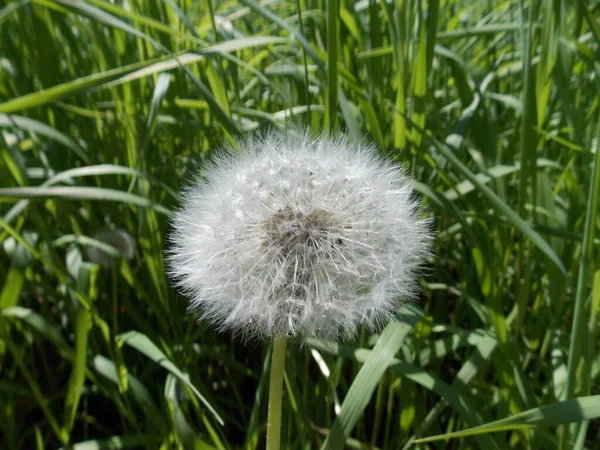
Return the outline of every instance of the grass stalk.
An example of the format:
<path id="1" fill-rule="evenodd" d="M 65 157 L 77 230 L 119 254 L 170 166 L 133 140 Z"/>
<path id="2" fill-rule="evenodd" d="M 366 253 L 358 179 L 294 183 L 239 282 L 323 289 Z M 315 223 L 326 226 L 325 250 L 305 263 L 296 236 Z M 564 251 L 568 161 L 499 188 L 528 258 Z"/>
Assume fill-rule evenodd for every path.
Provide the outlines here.
<path id="1" fill-rule="evenodd" d="M 60 442 L 65 445 L 68 444 L 69 436 L 66 430 L 61 429 L 60 425 L 48 406 L 47 402 L 35 378 L 34 374 L 30 372 L 22 358 L 20 351 L 10 337 L 7 330 L 2 338 L 12 355 L 23 376 L 27 382 L 33 395 L 55 435 Z"/>
<path id="2" fill-rule="evenodd" d="M 282 394 L 283 378 L 284 373 L 286 348 L 287 338 L 276 338 L 273 343 L 270 378 L 268 412 L 267 431 L 267 437 L 266 450 L 279 450 L 281 441 Z"/>
<path id="3" fill-rule="evenodd" d="M 302 49 L 303 59 L 303 65 L 304 73 L 303 71 L 305 87 L 304 91 L 305 97 L 305 103 L 307 108 L 307 112 L 308 122 L 310 121 L 311 112 L 310 111 L 310 95 L 309 91 L 310 81 L 308 75 L 308 67 L 306 49 L 304 48 Z M 300 0 L 296 0 L 296 7 L 298 19 L 299 26 L 301 35 L 304 36 L 304 29 L 302 17 L 302 11 L 301 7 Z"/>
<path id="4" fill-rule="evenodd" d="M 521 29 L 521 44 L 523 73 L 522 96 L 521 94 L 522 111 L 520 127 L 520 157 L 521 165 L 518 212 L 521 217 L 525 219 L 534 214 L 526 212 L 526 205 L 528 201 L 535 206 L 536 166 L 535 118 L 535 85 L 531 68 L 531 48 L 533 16 L 530 6 L 528 13 L 529 17 L 525 18 L 525 11 L 524 0 L 519 1 Z M 531 254 L 531 246 L 529 242 L 525 241 L 519 244 L 517 284 L 517 318 L 516 333 L 520 334 L 523 326 L 525 311 L 530 293 L 531 269 L 531 264 L 527 256 Z"/>
<path id="5" fill-rule="evenodd" d="M 594 223 L 600 198 L 600 148 L 598 138 L 595 144 L 595 148 L 592 175 L 588 197 L 581 257 L 576 289 L 575 306 L 571 330 L 567 369 L 567 375 L 564 392 L 564 399 L 568 399 L 574 396 L 577 379 L 577 371 L 581 356 L 581 349 L 594 344 L 582 342 L 583 329 L 586 325 L 585 316 L 585 306 L 588 290 L 588 275 L 591 264 L 591 252 L 592 248 Z M 569 436 L 569 427 L 564 427 L 560 442 L 560 447 L 565 449 Z M 600 117 L 597 126 L 596 136 L 600 139 Z"/>
<path id="6" fill-rule="evenodd" d="M 339 16 L 339 5 L 337 0 L 330 0 L 327 4 L 327 30 L 328 52 L 328 98 L 325 119 L 325 128 L 330 131 L 336 130 L 336 119 L 338 107 L 338 70 L 337 65 L 339 33 L 339 26 L 338 22 Z"/>

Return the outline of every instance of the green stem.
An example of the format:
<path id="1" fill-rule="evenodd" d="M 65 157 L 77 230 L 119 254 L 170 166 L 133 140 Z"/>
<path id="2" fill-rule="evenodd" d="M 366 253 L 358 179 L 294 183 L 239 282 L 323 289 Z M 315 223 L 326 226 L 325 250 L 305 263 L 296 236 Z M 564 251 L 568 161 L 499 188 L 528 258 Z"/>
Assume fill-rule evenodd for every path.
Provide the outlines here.
<path id="1" fill-rule="evenodd" d="M 271 364 L 270 384 L 269 391 L 268 417 L 267 426 L 267 439 L 266 450 L 280 450 L 280 442 L 282 399 L 282 394 L 283 378 L 285 362 L 286 338 L 275 338 L 273 345 Z"/>
<path id="2" fill-rule="evenodd" d="M 338 55 L 339 33 L 339 2 L 336 0 L 330 0 L 327 4 L 327 34 L 328 66 L 328 87 L 327 91 L 328 99 L 325 115 L 325 129 L 330 132 L 336 131 L 336 120 L 338 108 L 338 91 L 339 87 L 338 78 Z"/>
<path id="3" fill-rule="evenodd" d="M 64 445 L 68 444 L 69 437 L 66 431 L 62 430 L 48 406 L 46 399 L 43 394 L 34 377 L 27 367 L 21 356 L 21 349 L 17 348 L 7 331 L 6 333 L 2 333 L 2 337 L 13 357 L 17 365 L 20 369 L 31 390 L 34 397 L 38 403 L 50 426 L 54 432 L 60 443 Z"/>
<path id="4" fill-rule="evenodd" d="M 590 186 L 582 247 L 582 252 L 575 299 L 575 308 L 571 330 L 571 336 L 569 352 L 568 369 L 568 375 L 566 380 L 565 397 L 567 399 L 573 396 L 575 389 L 576 373 L 579 362 L 581 348 L 586 348 L 582 344 L 581 339 L 581 335 L 585 322 L 585 303 L 587 296 L 588 289 L 587 285 L 588 281 L 587 277 L 590 266 L 590 262 L 589 257 L 591 253 L 594 222 L 597 209 L 597 203 L 600 196 L 600 146 L 597 142 L 596 147 L 592 180 Z M 599 119 L 597 130 L 597 136 L 600 137 L 600 121 Z"/>
<path id="5" fill-rule="evenodd" d="M 582 247 L 582 251 L 575 298 L 575 305 L 571 330 L 566 382 L 562 399 L 568 399 L 573 397 L 576 389 L 577 371 L 581 356 L 581 349 L 592 343 L 582 342 L 583 330 L 585 323 L 585 306 L 588 290 L 588 275 L 591 263 L 590 259 L 594 234 L 594 223 L 597 213 L 598 203 L 600 196 L 600 143 L 597 142 L 594 154 L 593 170 L 588 199 Z M 569 429 L 565 426 L 560 436 L 559 448 L 566 448 L 569 437 Z M 596 134 L 600 139 L 600 118 L 599 118 Z"/>

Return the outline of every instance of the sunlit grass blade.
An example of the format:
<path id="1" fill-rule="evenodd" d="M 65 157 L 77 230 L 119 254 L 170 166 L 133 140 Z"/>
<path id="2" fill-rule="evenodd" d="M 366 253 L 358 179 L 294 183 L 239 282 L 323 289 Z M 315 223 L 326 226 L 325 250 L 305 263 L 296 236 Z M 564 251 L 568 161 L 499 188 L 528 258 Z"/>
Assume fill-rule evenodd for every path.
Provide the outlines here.
<path id="1" fill-rule="evenodd" d="M 473 428 L 461 431 L 430 437 L 417 439 L 414 443 L 421 444 L 448 439 L 470 436 L 481 434 L 519 429 L 525 429 L 536 426 L 553 426 L 593 419 L 600 417 L 600 395 L 582 397 L 536 408 L 517 414 L 511 417 L 492 422 Z"/>
<path id="2" fill-rule="evenodd" d="M 171 79 L 169 74 L 161 73 L 158 76 L 151 103 L 146 125 L 138 153 L 137 158 L 138 162 L 137 167 L 143 167 L 144 160 L 148 159 L 144 157 L 156 124 L 158 112 L 169 87 Z"/>
<path id="3" fill-rule="evenodd" d="M 6 6 L 0 10 L 0 24 L 2 24 L 10 15 L 27 5 L 31 0 L 18 0 L 10 3 Z"/>
<path id="4" fill-rule="evenodd" d="M 328 436 L 323 445 L 322 449 L 343 449 L 346 441 L 366 407 L 381 377 L 393 359 L 394 355 L 399 349 L 412 326 L 400 323 L 392 322 L 382 332 L 377 343 L 354 380 L 342 404 L 341 409 L 329 432 Z"/>
<path id="5" fill-rule="evenodd" d="M 88 342 L 88 337 L 92 322 L 91 314 L 81 305 L 77 304 L 75 322 L 75 350 L 73 362 L 73 368 L 69 379 L 65 401 L 63 424 L 63 431 L 65 435 L 69 435 L 73 426 L 80 399 L 85 378 L 85 373 L 87 364 Z M 95 300 L 95 294 L 96 279 L 98 272 L 98 266 L 90 263 L 80 263 L 77 284 L 79 290 L 88 293 L 88 297 L 91 302 Z"/>
<path id="6" fill-rule="evenodd" d="M 182 33 L 178 30 L 160 21 L 137 12 L 129 11 L 117 4 L 115 4 L 102 0 L 87 0 L 88 3 L 98 8 L 114 14 L 116 16 L 128 18 L 138 24 L 142 24 L 152 29 L 184 39 L 187 39 L 198 42 L 203 42 L 196 36 L 190 35 Z"/>
<path id="7" fill-rule="evenodd" d="M 30 309 L 19 306 L 15 306 L 1 311 L 2 316 L 9 318 L 19 319 L 35 330 L 51 342 L 52 342 L 62 356 L 71 359 L 74 357 L 74 351 L 55 326 L 48 322 L 46 318 Z"/>
<path id="8" fill-rule="evenodd" d="M 114 201 L 152 209 L 166 216 L 171 216 L 171 211 L 159 204 L 153 202 L 147 198 L 126 192 L 113 189 L 92 187 L 44 187 L 0 188 L 0 198 L 8 198 L 17 199 L 24 198 L 28 199 L 39 198 L 63 198 L 77 200 Z"/>
<path id="9" fill-rule="evenodd" d="M 90 157 L 86 148 L 77 141 L 55 129 L 39 121 L 25 117 L 14 115 L 0 114 L 0 127 L 14 127 L 32 132 L 48 138 L 61 144 L 70 149 L 86 163 L 90 164 Z"/>
<path id="10" fill-rule="evenodd" d="M 338 75 L 337 71 L 339 38 L 339 5 L 337 0 L 332 0 L 327 3 L 327 33 L 328 49 L 327 47 L 328 61 L 327 66 L 328 72 L 327 95 L 327 105 L 325 115 L 325 128 L 330 131 L 336 130 L 336 121 L 338 106 Z"/>
<path id="11" fill-rule="evenodd" d="M 160 43 L 145 33 L 133 27 L 114 16 L 102 10 L 84 2 L 80 2 L 72 0 L 53 0 L 57 3 L 65 6 L 71 10 L 88 17 L 92 20 L 103 23 L 109 26 L 117 28 L 137 37 L 144 39 L 151 43 L 155 47 L 165 53 L 170 53 L 170 51 Z M 35 2 L 37 0 L 31 0 Z"/>
<path id="12" fill-rule="evenodd" d="M 23 110 L 42 105 L 64 97 L 101 84 L 125 74 L 132 72 L 167 58 L 160 58 L 155 60 L 142 61 L 118 68 L 69 81 L 53 87 L 8 100 L 0 104 L 0 113 L 9 113 Z"/>
<path id="13" fill-rule="evenodd" d="M 489 336 L 484 336 L 477 340 L 476 347 L 477 351 L 473 352 L 469 358 L 460 369 L 450 387 L 457 390 L 460 390 L 469 384 L 483 366 L 489 359 L 496 348 L 498 343 L 497 340 Z M 425 431 L 437 420 L 439 416 L 447 406 L 449 401 L 443 399 L 430 410 L 422 422 L 418 425 L 416 435 L 409 440 L 403 448 L 406 449 L 413 444 L 417 437 L 423 435 Z M 495 448 L 499 448 L 494 440 L 489 441 Z M 479 417 L 478 421 L 483 421 Z"/>
<path id="14" fill-rule="evenodd" d="M 597 219 L 598 205 L 600 197 L 600 119 L 599 117 L 596 132 L 595 147 L 591 178 L 589 188 L 581 255 L 575 298 L 575 304 L 570 339 L 567 368 L 567 375 L 563 398 L 569 398 L 575 393 L 578 382 L 577 372 L 580 365 L 581 356 L 589 358 L 589 354 L 581 349 L 594 344 L 590 342 L 582 342 L 586 325 L 585 321 L 586 305 L 586 300 L 588 296 L 588 274 L 590 270 L 593 249 L 592 245 L 596 227 L 594 223 Z M 565 427 L 561 436 L 561 447 L 564 448 L 569 437 L 569 430 Z M 584 367 L 587 372 L 583 376 L 586 380 L 591 376 L 589 372 L 591 362 L 587 361 Z M 579 378 L 579 384 L 583 383 L 582 378 Z M 594 340 L 593 335 L 587 339 Z"/>
<path id="15" fill-rule="evenodd" d="M 475 174 L 475 176 L 481 183 L 488 184 L 493 180 L 513 174 L 517 173 L 520 169 L 520 164 L 516 163 L 515 165 L 499 165 L 490 168 L 484 172 Z M 449 189 L 444 192 L 444 196 L 449 200 L 453 201 L 472 192 L 477 192 L 476 186 L 467 179 L 460 182 L 451 189 Z M 536 162 L 538 169 L 545 169 L 550 168 L 561 169 L 562 167 L 555 162 L 539 158 L 538 158 Z"/>
<path id="16" fill-rule="evenodd" d="M 428 57 L 427 50 L 429 46 L 423 21 L 421 28 L 419 42 L 420 42 L 417 55 L 413 63 L 412 86 L 411 96 L 414 102 L 412 116 L 412 120 L 420 129 L 412 129 L 411 138 L 413 145 L 417 148 L 420 146 L 422 138 L 419 130 L 425 128 L 425 115 L 427 86 L 428 74 L 427 70 L 428 64 Z M 433 44 L 430 49 L 433 51 Z"/>
<path id="17" fill-rule="evenodd" d="M 520 125 L 520 144 L 519 148 L 521 169 L 517 212 L 521 218 L 527 220 L 530 215 L 526 210 L 526 203 L 536 205 L 536 178 L 537 174 L 535 169 L 536 151 L 535 133 L 534 128 L 536 124 L 535 107 L 535 87 L 531 61 L 532 41 L 532 25 L 535 19 L 530 8 L 527 23 L 523 0 L 520 0 L 519 5 L 521 25 L 521 40 L 522 86 L 522 92 L 521 96 L 522 110 Z M 525 262 L 530 253 L 529 246 L 525 243 L 518 246 L 517 276 L 522 282 L 517 285 L 517 333 L 520 333 L 524 320 L 530 288 L 532 265 Z"/>
<path id="18" fill-rule="evenodd" d="M 167 370 L 175 376 L 191 389 L 198 398 L 207 408 L 215 418 L 219 424 L 223 425 L 223 420 L 206 399 L 190 381 L 188 376 L 184 373 L 171 361 L 167 357 L 148 337 L 141 333 L 134 331 L 129 331 L 118 336 L 118 340 L 123 343 L 131 346 Z"/>
<path id="19" fill-rule="evenodd" d="M 150 425 L 160 432 L 160 436 L 165 434 L 167 430 L 163 415 L 161 413 L 159 408 L 146 387 L 135 377 L 131 373 L 127 373 L 127 391 L 140 406 L 144 415 L 146 416 Z M 118 369 L 114 362 L 101 355 L 96 355 L 90 363 L 90 365 L 96 372 L 105 377 L 117 385 L 120 383 Z"/>
<path id="20" fill-rule="evenodd" d="M 565 277 L 567 277 L 567 271 L 563 263 L 558 256 L 545 240 L 524 220 L 516 213 L 499 197 L 488 187 L 479 181 L 475 175 L 460 161 L 450 148 L 443 144 L 435 140 L 431 140 L 436 149 L 466 178 L 483 194 L 487 197 L 490 202 L 495 209 L 506 217 L 509 223 L 519 230 L 533 242 L 539 249 L 543 253 L 557 266 Z"/>
<path id="21" fill-rule="evenodd" d="M 325 70 L 325 63 L 318 55 L 303 35 L 285 21 L 262 5 L 253 0 L 239 0 L 261 16 L 273 22 L 290 33 L 294 38 L 298 40 L 309 56 L 310 56 L 314 63 L 318 65 L 321 70 Z"/>
<path id="22" fill-rule="evenodd" d="M 76 297 L 81 304 L 87 308 L 90 308 L 90 302 L 86 295 L 77 290 L 77 289 L 70 281 L 68 277 L 62 269 L 58 267 L 48 258 L 43 255 L 34 248 L 12 227 L 7 223 L 0 219 L 0 228 L 2 228 L 20 244 L 35 258 L 43 263 L 45 267 L 65 285 L 69 287 L 69 289 Z"/>
<path id="23" fill-rule="evenodd" d="M 223 52 L 229 52 L 255 46 L 265 45 L 273 43 L 285 41 L 285 38 L 265 36 L 234 40 L 204 48 L 200 53 L 188 53 L 173 57 L 162 57 L 138 62 L 125 66 L 80 78 L 37 92 L 29 94 L 0 103 L 0 113 L 8 113 L 22 110 L 45 104 L 75 93 L 101 85 L 105 88 L 131 81 L 145 76 L 179 67 L 183 65 L 195 63 L 205 58 L 204 53 Z M 109 83 L 117 78 L 120 80 Z"/>
<path id="24" fill-rule="evenodd" d="M 445 399 L 467 424 L 474 426 L 480 425 L 481 422 L 473 411 L 475 411 L 466 399 L 437 376 L 431 374 L 419 367 L 394 358 L 389 368 L 397 377 L 403 377 L 414 382 L 435 393 Z M 332 354 L 357 361 L 362 363 L 366 362 L 370 354 L 371 350 L 359 349 L 343 346 L 328 342 L 323 342 L 315 340 L 309 340 L 310 346 Z M 488 437 L 485 436 L 478 440 L 478 444 L 484 448 L 494 447 L 493 441 Z"/>
<path id="25" fill-rule="evenodd" d="M 20 267 L 18 267 L 14 264 L 12 264 L 5 276 L 4 282 L 0 291 L 0 311 L 17 305 L 21 291 L 25 282 L 24 270 Z"/>

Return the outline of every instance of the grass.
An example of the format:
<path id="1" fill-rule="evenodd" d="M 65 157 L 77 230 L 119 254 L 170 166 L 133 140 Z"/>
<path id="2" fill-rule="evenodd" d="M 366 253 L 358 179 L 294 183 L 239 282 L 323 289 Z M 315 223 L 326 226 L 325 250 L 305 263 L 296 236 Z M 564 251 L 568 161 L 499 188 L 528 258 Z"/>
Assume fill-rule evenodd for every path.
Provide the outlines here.
<path id="1" fill-rule="evenodd" d="M 194 1 L 18 0 L 0 4 L 0 416 L 0 448 L 116 448 L 253 449 L 265 446 L 270 345 L 244 345 L 186 314 L 186 300 L 172 289 L 163 259 L 170 212 L 179 205 L 178 193 L 219 146 L 245 133 L 303 124 L 314 130 L 339 130 L 374 141 L 386 155 L 407 166 L 424 203 L 423 214 L 435 218 L 434 256 L 428 261 L 421 298 L 408 309 L 404 321 L 350 343 L 312 342 L 305 348 L 289 342 L 284 377 L 282 448 L 444 448 L 594 449 L 600 439 L 600 362 L 598 326 L 600 303 L 599 205 L 600 201 L 600 68 L 600 5 L 594 2 L 429 0 L 363 1 Z"/>

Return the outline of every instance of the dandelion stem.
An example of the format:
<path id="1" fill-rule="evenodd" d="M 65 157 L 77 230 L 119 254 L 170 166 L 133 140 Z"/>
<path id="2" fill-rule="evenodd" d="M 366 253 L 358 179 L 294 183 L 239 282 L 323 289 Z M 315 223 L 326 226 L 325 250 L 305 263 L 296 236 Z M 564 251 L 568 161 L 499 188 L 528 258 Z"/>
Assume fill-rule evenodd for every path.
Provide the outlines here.
<path id="1" fill-rule="evenodd" d="M 280 446 L 280 442 L 282 399 L 282 391 L 284 370 L 285 362 L 286 338 L 274 338 L 271 363 L 268 412 L 266 450 L 279 450 Z"/>

